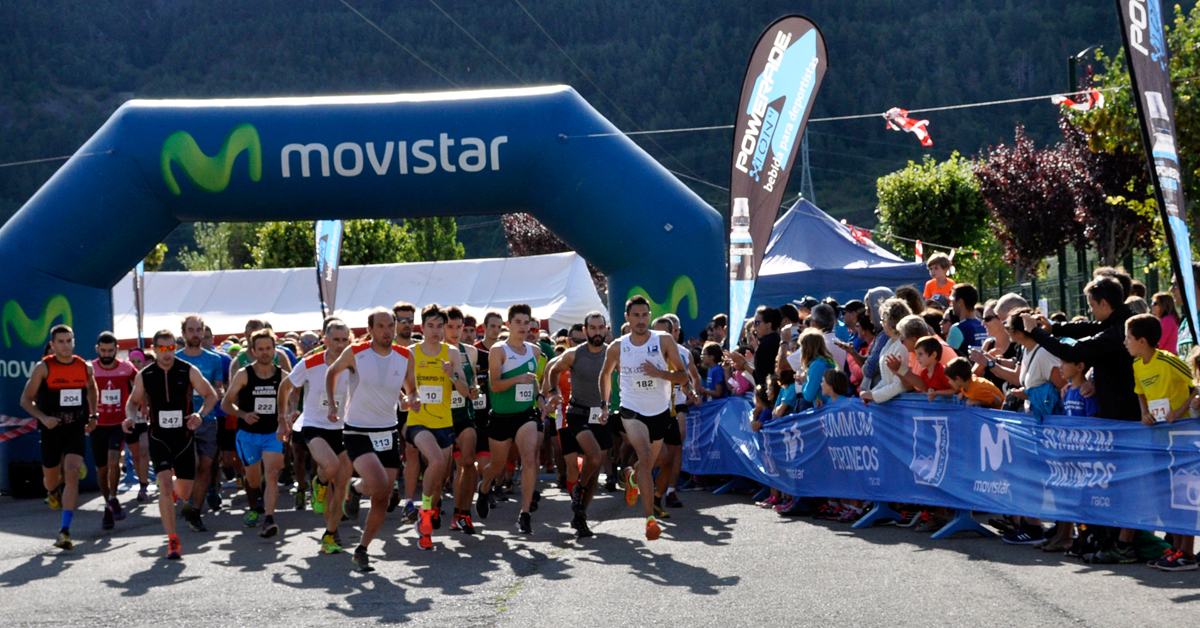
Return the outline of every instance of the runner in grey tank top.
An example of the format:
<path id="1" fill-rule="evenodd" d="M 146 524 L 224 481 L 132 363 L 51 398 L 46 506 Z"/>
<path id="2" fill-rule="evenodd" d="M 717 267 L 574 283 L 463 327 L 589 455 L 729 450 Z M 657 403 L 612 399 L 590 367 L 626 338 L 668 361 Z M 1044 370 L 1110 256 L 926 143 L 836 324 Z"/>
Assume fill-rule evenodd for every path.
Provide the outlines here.
<path id="1" fill-rule="evenodd" d="M 595 311 L 588 314 L 585 319 L 586 343 L 573 347 L 551 362 L 543 379 L 543 391 L 550 399 L 550 408 L 560 401 L 556 386 L 563 371 L 570 370 L 570 403 L 567 409 L 565 430 L 576 442 L 585 460 L 577 482 L 568 484 L 574 514 L 571 524 L 579 538 L 593 536 L 587 525 L 586 510 L 596 489 L 603 456 L 612 446 L 612 434 L 607 425 L 607 403 L 601 395 L 599 382 L 608 346 L 604 341 L 608 331 L 606 319 L 602 313 Z M 560 429 L 560 439 L 566 438 Z M 575 463 L 568 459 L 568 466 Z"/>

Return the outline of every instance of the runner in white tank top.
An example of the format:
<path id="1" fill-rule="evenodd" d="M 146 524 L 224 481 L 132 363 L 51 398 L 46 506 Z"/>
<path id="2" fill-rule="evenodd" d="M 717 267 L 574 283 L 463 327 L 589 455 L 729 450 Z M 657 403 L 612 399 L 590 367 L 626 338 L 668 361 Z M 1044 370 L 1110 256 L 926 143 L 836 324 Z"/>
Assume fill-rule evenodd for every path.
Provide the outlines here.
<path id="1" fill-rule="evenodd" d="M 322 552 L 339 553 L 343 547 L 336 531 L 341 518 L 348 483 L 353 473 L 353 468 L 345 449 L 343 435 L 343 419 L 349 390 L 357 380 L 357 373 L 352 371 L 337 379 L 334 398 L 328 397 L 324 384 L 328 366 L 336 361 L 350 345 L 350 329 L 342 320 L 330 320 L 323 335 L 326 350 L 308 356 L 298 364 L 283 381 L 280 388 L 278 406 L 287 410 L 282 416 L 284 425 L 292 432 L 290 438 L 303 442 L 316 465 L 316 476 L 313 480 L 312 506 L 315 512 L 325 516 L 326 529 L 321 539 Z M 296 410 L 297 391 L 302 388 L 304 396 L 304 413 Z M 331 405 L 338 420 L 330 422 Z"/>
<path id="2" fill-rule="evenodd" d="M 351 391 L 347 403 L 343 436 L 346 451 L 354 469 L 360 476 L 350 487 L 345 507 L 347 517 L 357 518 L 360 496 L 365 495 L 371 498 L 371 509 L 364 526 L 362 539 L 354 554 L 354 560 L 360 571 L 372 571 L 366 548 L 382 527 L 393 486 L 399 474 L 400 467 L 399 440 L 397 431 L 396 404 L 403 400 L 412 411 L 419 409 L 413 356 L 409 349 L 393 344 L 396 328 L 394 313 L 379 307 L 368 316 L 368 327 L 372 341 L 354 345 L 327 368 L 324 385 L 326 396 L 335 399 L 337 380 L 344 370 L 353 370 L 358 376 L 358 383 Z M 331 423 L 337 419 L 337 410 L 331 406 L 329 418 Z"/>
<path id="3" fill-rule="evenodd" d="M 627 437 L 637 456 L 636 471 L 627 467 L 625 479 L 627 504 L 635 505 L 638 494 L 637 478 L 647 478 L 647 489 L 640 492 L 647 519 L 646 538 L 655 541 L 661 533 L 653 510 L 652 470 L 659 453 L 670 417 L 669 411 L 673 384 L 684 384 L 689 378 L 677 345 L 668 334 L 650 331 L 650 306 L 645 297 L 635 296 L 626 302 L 625 315 L 631 332 L 609 345 L 599 381 L 602 399 L 610 399 L 613 371 L 620 368 L 621 418 Z"/>

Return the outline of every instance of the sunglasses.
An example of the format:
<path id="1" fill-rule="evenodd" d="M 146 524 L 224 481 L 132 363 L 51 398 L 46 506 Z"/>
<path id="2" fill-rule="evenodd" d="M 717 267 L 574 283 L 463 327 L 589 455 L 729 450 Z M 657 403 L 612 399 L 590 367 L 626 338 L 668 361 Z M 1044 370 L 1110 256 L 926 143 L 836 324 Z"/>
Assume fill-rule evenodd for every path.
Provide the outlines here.
<path id="1" fill-rule="evenodd" d="M 985 323 L 989 323 L 998 318 L 1000 318 L 996 315 L 993 315 L 989 316 L 985 316 L 983 320 Z"/>
<path id="2" fill-rule="evenodd" d="M 414 317 L 397 317 L 396 320 L 397 323 L 403 323 L 410 324 L 414 322 Z"/>
<path id="3" fill-rule="evenodd" d="M 178 346 L 173 344 L 171 345 L 156 346 L 154 350 L 161 352 L 174 352 Z"/>

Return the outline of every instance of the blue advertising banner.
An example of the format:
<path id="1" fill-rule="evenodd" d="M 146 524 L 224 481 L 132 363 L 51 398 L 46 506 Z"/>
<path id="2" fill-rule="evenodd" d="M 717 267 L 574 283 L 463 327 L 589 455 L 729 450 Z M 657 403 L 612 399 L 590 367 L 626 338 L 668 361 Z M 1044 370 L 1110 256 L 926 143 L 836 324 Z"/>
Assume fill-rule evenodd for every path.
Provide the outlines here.
<path id="1" fill-rule="evenodd" d="M 336 294 L 341 242 L 343 235 L 343 222 L 339 220 L 319 220 L 315 225 L 316 265 L 318 280 L 318 292 L 323 319 L 333 314 L 336 302 Z"/>
<path id="2" fill-rule="evenodd" d="M 752 403 L 741 397 L 712 402 L 689 414 L 683 468 L 691 474 L 741 476 L 797 496 L 832 497 L 918 504 L 1195 535 L 1200 528 L 1200 419 L 1148 427 L 1136 422 L 1056 416 L 1039 416 L 981 409 L 952 402 L 929 402 L 919 395 L 906 395 L 884 404 L 865 405 L 859 398 L 845 398 L 821 408 L 770 421 L 757 434 L 750 429 Z"/>

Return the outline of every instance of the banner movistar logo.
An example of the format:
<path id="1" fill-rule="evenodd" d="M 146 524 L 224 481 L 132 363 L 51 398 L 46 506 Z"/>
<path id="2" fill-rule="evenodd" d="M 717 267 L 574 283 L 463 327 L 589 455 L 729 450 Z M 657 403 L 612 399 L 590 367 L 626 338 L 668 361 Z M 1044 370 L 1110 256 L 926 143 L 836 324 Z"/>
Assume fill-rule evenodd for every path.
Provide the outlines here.
<path id="1" fill-rule="evenodd" d="M 172 171 L 171 163 L 177 163 L 194 185 L 207 192 L 216 193 L 223 191 L 229 184 L 234 163 L 242 151 L 248 151 L 249 174 L 252 181 L 260 181 L 262 174 L 262 148 L 257 130 L 251 124 L 241 124 L 233 129 L 226 137 L 219 152 L 213 157 L 206 156 L 191 135 L 183 130 L 169 136 L 163 144 L 160 163 L 164 180 L 173 195 L 181 195 L 181 190 Z"/>
<path id="2" fill-rule="evenodd" d="M 15 331 L 18 338 L 28 347 L 39 347 L 46 341 L 53 322 L 61 318 L 63 324 L 73 326 L 73 319 L 69 301 L 62 295 L 54 295 L 47 303 L 40 317 L 31 320 L 19 304 L 14 300 L 7 301 L 0 316 L 0 325 L 5 348 L 12 348 L 12 341 L 10 335 L 10 328 Z"/>
<path id="3" fill-rule="evenodd" d="M 696 289 L 690 277 L 682 275 L 676 278 L 672 284 L 666 299 L 661 303 L 651 298 L 648 292 L 640 286 L 635 286 L 628 292 L 627 299 L 637 295 L 645 297 L 650 305 L 652 319 L 668 313 L 677 314 L 679 305 L 684 298 L 688 299 L 688 311 L 690 319 L 696 319 L 698 315 L 698 301 Z"/>

